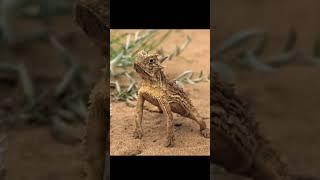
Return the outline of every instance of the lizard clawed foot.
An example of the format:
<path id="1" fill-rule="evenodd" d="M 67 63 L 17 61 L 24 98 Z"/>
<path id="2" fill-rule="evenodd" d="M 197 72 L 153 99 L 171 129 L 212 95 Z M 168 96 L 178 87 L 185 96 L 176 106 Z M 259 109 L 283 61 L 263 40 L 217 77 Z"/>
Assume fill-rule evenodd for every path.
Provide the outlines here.
<path id="1" fill-rule="evenodd" d="M 133 137 L 136 139 L 141 139 L 143 134 L 142 131 L 143 130 L 140 130 L 136 129 L 133 134 Z"/>
<path id="2" fill-rule="evenodd" d="M 169 137 L 168 135 L 165 143 L 165 147 L 173 147 L 174 146 L 174 142 L 175 140 L 174 135 L 169 135 Z"/>
<path id="3" fill-rule="evenodd" d="M 207 127 L 206 129 L 200 130 L 201 135 L 206 138 L 210 138 L 210 131 Z"/>

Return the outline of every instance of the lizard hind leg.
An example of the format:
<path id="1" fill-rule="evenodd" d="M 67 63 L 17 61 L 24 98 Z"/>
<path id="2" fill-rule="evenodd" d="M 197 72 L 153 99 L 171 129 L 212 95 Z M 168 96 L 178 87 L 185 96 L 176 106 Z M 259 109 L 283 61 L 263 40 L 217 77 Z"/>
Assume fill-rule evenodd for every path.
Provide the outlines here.
<path id="1" fill-rule="evenodd" d="M 196 110 L 192 111 L 188 116 L 188 118 L 189 118 L 195 121 L 200 127 L 200 133 L 203 137 L 208 138 L 210 138 L 210 131 L 207 127 L 205 122 L 201 119 L 200 115 L 198 114 Z"/>

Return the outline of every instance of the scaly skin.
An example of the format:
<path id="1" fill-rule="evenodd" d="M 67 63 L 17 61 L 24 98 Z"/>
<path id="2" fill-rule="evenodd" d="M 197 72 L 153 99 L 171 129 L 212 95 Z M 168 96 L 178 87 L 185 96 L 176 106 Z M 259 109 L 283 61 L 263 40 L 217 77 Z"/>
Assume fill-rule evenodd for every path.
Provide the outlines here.
<path id="1" fill-rule="evenodd" d="M 281 160 L 280 156 L 261 133 L 256 122 L 250 112 L 249 108 L 239 96 L 234 92 L 233 88 L 221 84 L 218 80 L 217 75 L 213 73 L 211 95 L 211 122 L 213 130 L 211 134 L 211 148 L 212 162 L 221 166 L 228 170 L 228 172 L 250 177 L 256 180 L 276 180 L 280 179 L 313 180 L 318 179 L 312 177 L 299 175 L 293 176 L 288 174 L 286 163 Z M 85 141 L 86 152 L 88 156 L 87 163 L 88 167 L 86 171 L 87 174 L 86 179 L 91 180 L 102 179 L 103 161 L 108 153 L 104 146 L 105 136 L 104 127 L 108 113 L 108 101 L 109 89 L 107 85 L 109 82 L 106 77 L 98 83 L 92 92 L 90 99 L 90 104 L 86 138 Z M 107 43 L 109 38 L 108 34 L 109 20 L 108 16 L 109 12 L 109 1 L 99 0 L 78 0 L 75 10 L 75 17 L 77 22 L 84 30 L 88 36 L 92 38 L 101 49 L 105 57 L 109 57 Z M 199 117 L 193 107 L 185 97 L 185 93 L 172 82 L 168 81 L 165 85 L 157 86 L 156 92 L 165 92 L 173 96 L 165 96 L 176 98 L 178 102 L 185 102 L 189 108 L 189 113 L 194 114 Z M 145 87 L 149 87 L 151 83 L 147 83 Z M 159 83 L 167 80 L 157 81 Z M 177 97 L 173 94 L 177 92 Z M 152 82 L 147 80 L 145 82 Z M 176 103 L 181 105 L 182 103 Z"/>
<path id="2" fill-rule="evenodd" d="M 212 110 L 211 114 L 213 131 L 212 136 L 213 142 L 213 148 L 211 153 L 214 154 L 213 163 L 220 165 L 227 169 L 230 172 L 251 177 L 257 180 L 283 180 L 288 178 L 288 172 L 286 163 L 281 158 L 280 154 L 274 149 L 266 138 L 261 134 L 257 123 L 254 119 L 249 109 L 248 105 L 243 102 L 235 93 L 233 87 L 221 83 L 216 74 L 214 74 L 213 81 L 211 108 Z"/>
<path id="3" fill-rule="evenodd" d="M 220 83 L 217 73 L 213 73 L 213 86 L 211 94 L 212 95 L 211 102 L 211 128 L 213 128 L 213 132 L 211 135 L 212 144 L 211 153 L 213 155 L 212 162 L 225 168 L 229 172 L 259 180 L 319 180 L 319 178 L 306 175 L 294 175 L 289 173 L 287 163 L 283 160 L 281 154 L 272 145 L 262 133 L 259 128 L 258 123 L 254 118 L 249 106 L 236 94 L 233 87 L 229 85 Z"/>
<path id="4" fill-rule="evenodd" d="M 200 125 L 200 132 L 204 137 L 209 138 L 210 134 L 209 130 L 206 126 L 205 122 L 200 118 L 199 114 L 189 98 L 187 96 L 183 89 L 177 86 L 175 82 L 167 80 L 162 70 L 163 68 L 160 64 L 167 58 L 159 58 L 159 55 L 154 54 L 148 55 L 146 52 L 142 51 L 139 54 L 137 59 L 134 64 L 134 68 L 139 75 L 140 75 L 142 79 L 141 86 L 138 92 L 138 99 L 136 109 L 137 112 L 135 121 L 136 125 L 136 129 L 134 133 L 134 137 L 141 139 L 143 134 L 142 123 L 143 110 L 144 102 L 147 101 L 156 106 L 162 111 L 167 121 L 167 136 L 165 144 L 166 147 L 172 147 L 174 144 L 173 121 L 173 112 L 179 114 L 184 117 L 190 118 Z"/>
<path id="5" fill-rule="evenodd" d="M 89 111 L 86 128 L 86 134 L 83 140 L 84 142 L 85 164 L 84 168 L 86 180 L 110 179 L 109 160 L 109 150 L 108 146 L 109 142 L 105 143 L 109 140 L 109 132 L 104 132 L 110 128 L 108 128 L 109 122 L 109 86 L 108 88 L 109 80 L 108 76 L 104 76 L 95 86 L 91 92 L 88 111 Z M 109 18 L 109 0 L 77 0 L 74 9 L 74 17 L 77 24 L 81 27 L 88 37 L 92 39 L 92 40 L 100 50 L 105 60 L 109 59 L 109 46 L 108 42 L 110 37 L 108 28 L 110 27 Z"/>
<path id="6" fill-rule="evenodd" d="M 109 129 L 107 125 L 109 124 L 108 117 L 109 109 L 108 111 L 109 96 L 107 84 L 107 79 L 102 78 L 95 86 L 92 91 L 90 97 L 88 110 L 89 110 L 88 118 L 86 128 L 86 132 L 83 143 L 85 150 L 86 155 L 85 166 L 86 180 L 94 180 L 103 178 L 104 173 L 109 173 L 109 171 L 105 172 L 104 170 L 105 164 L 106 154 L 109 154 L 109 150 L 108 146 L 109 142 L 105 142 L 109 140 L 109 132 L 104 131 Z"/>

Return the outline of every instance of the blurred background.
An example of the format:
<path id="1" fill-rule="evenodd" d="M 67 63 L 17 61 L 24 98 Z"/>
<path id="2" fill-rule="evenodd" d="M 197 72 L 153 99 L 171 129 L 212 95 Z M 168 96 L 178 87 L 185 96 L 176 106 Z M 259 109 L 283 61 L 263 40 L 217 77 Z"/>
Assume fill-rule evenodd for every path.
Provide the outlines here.
<path id="1" fill-rule="evenodd" d="M 101 73 L 101 68 L 105 66 L 99 50 L 91 42 L 74 22 L 72 15 L 73 0 L 0 0 L 0 7 L 0 116 L 0 174 L 4 174 L 6 168 L 7 179 L 79 179 L 82 174 L 82 166 L 80 141 L 83 131 L 85 108 L 89 91 Z M 318 21 L 319 1 L 315 0 L 300 1 L 296 0 L 240 0 L 236 1 L 226 0 L 216 0 L 213 4 L 215 6 L 212 20 L 216 28 L 212 34 L 215 62 L 215 67 L 221 74 L 225 82 L 235 83 L 240 94 L 246 96 L 253 105 L 254 111 L 263 131 L 279 150 L 287 157 L 290 172 L 320 176 L 320 140 L 319 108 L 320 102 L 319 68 L 320 44 L 320 22 Z"/>
<path id="2" fill-rule="evenodd" d="M 248 99 L 252 105 L 256 119 L 260 122 L 262 130 L 280 152 L 287 158 L 290 173 L 306 174 L 320 177 L 320 124 L 319 120 L 320 114 L 319 110 L 320 102 L 320 87 L 319 80 L 320 74 L 319 43 L 320 39 L 319 1 L 313 0 L 300 1 L 296 0 L 240 0 L 236 1 L 226 0 L 215 0 L 213 4 L 214 16 L 211 20 L 215 29 L 212 34 L 214 54 L 214 69 L 221 74 L 223 81 L 235 84 L 237 91 Z M 227 178 L 224 174 L 217 173 L 214 178 L 219 179 Z M 237 176 L 229 179 L 239 179 Z"/>
<path id="3" fill-rule="evenodd" d="M 74 21 L 73 10 L 75 0 L 0 0 L 0 122 L 0 179 L 4 178 L 5 173 L 10 180 L 33 179 L 80 179 L 84 175 L 82 171 L 83 165 L 83 154 L 80 143 L 83 135 L 88 97 L 89 93 L 97 79 L 102 75 L 101 70 L 106 65 L 99 49 L 95 47 Z"/>

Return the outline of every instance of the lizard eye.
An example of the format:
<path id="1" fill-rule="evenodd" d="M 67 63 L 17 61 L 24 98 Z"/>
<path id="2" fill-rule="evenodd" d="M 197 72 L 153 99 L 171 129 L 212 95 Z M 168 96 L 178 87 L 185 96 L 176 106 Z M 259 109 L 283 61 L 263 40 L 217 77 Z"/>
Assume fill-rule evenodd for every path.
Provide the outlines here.
<path id="1" fill-rule="evenodd" d="M 150 59 L 149 62 L 152 63 L 154 62 L 154 59 Z"/>

